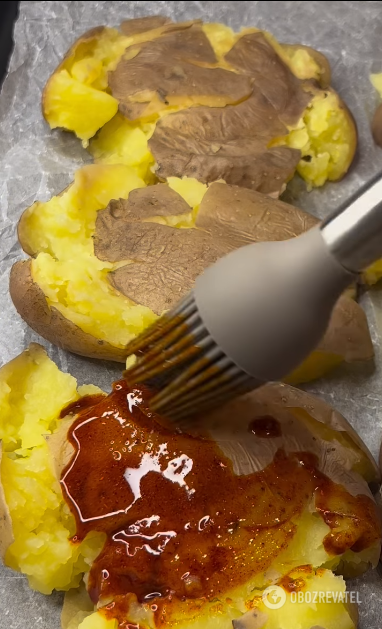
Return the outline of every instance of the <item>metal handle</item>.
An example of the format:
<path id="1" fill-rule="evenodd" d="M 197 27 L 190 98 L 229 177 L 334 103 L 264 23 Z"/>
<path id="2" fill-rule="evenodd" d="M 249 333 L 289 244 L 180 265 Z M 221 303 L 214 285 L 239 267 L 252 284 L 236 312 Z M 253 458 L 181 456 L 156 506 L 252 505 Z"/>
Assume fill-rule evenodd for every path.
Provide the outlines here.
<path id="1" fill-rule="evenodd" d="M 322 236 L 332 254 L 343 267 L 352 272 L 359 272 L 382 256 L 382 177 L 380 174 L 365 186 L 349 201 L 332 216 L 325 220 L 321 227 Z"/>

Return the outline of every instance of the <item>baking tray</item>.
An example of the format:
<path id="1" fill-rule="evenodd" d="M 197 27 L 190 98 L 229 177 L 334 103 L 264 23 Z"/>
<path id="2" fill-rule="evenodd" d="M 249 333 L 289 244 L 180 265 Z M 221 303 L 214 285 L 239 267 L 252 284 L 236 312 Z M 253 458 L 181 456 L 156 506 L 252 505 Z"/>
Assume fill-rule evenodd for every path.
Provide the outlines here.
<path id="1" fill-rule="evenodd" d="M 370 121 L 378 99 L 369 81 L 370 71 L 382 71 L 382 1 L 281 2 L 246 1 L 128 2 L 21 2 L 19 18 L 15 26 L 15 47 L 0 97 L 0 365 L 19 354 L 32 341 L 38 341 L 47 347 L 49 354 L 62 370 L 72 373 L 80 383 L 94 383 L 107 390 L 120 373 L 120 366 L 78 357 L 51 346 L 35 334 L 20 320 L 11 302 L 8 291 L 9 271 L 13 263 L 22 256 L 16 234 L 17 221 L 23 210 L 37 199 L 43 201 L 62 190 L 72 179 L 74 171 L 91 159 L 74 136 L 59 131 L 51 132 L 41 115 L 41 92 L 47 79 L 73 41 L 86 30 L 101 24 L 113 26 L 128 18 L 160 13 L 178 20 L 201 18 L 205 21 L 221 21 L 236 29 L 242 26 L 256 26 L 270 31 L 282 42 L 307 44 L 324 52 L 331 62 L 334 86 L 346 101 L 356 119 L 359 132 L 359 154 L 351 171 L 344 181 L 307 193 L 301 180 L 295 178 L 284 195 L 284 199 L 323 218 L 382 168 L 382 151 L 373 145 L 370 130 Z M 351 421 L 373 453 L 377 457 L 382 435 L 382 291 L 377 287 L 362 298 L 368 316 L 376 351 L 375 364 L 358 368 L 343 367 L 307 388 L 333 405 Z M 62 594 L 47 598 L 31 591 L 24 577 L 0 567 L 0 629 L 36 628 L 41 629 L 59 629 Z M 360 593 L 360 629 L 379 629 L 382 625 L 382 580 L 374 570 L 358 580 L 348 582 L 349 589 Z"/>

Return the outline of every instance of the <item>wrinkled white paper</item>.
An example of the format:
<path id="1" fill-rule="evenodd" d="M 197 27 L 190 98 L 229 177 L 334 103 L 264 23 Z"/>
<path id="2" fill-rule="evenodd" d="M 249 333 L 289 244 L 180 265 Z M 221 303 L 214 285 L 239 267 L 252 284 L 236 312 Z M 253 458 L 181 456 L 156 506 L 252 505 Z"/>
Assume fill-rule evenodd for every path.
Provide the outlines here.
<path id="1" fill-rule="evenodd" d="M 100 24 L 113 26 L 130 17 L 161 13 L 178 20 L 201 18 L 206 21 L 222 21 L 237 29 L 250 25 L 269 30 L 282 42 L 312 45 L 327 55 L 332 65 L 334 86 L 342 95 L 356 118 L 359 131 L 359 156 L 349 175 L 340 184 L 328 184 L 321 190 L 307 193 L 301 180 L 296 179 L 289 187 L 284 199 L 323 217 L 335 208 L 382 167 L 382 151 L 373 145 L 370 130 L 370 121 L 377 102 L 377 97 L 369 81 L 369 72 L 382 71 L 382 2 L 376 1 L 232 2 L 228 1 L 146 2 L 29 2 L 21 2 L 20 15 L 15 28 L 15 47 L 0 98 L 0 364 L 5 363 L 22 351 L 32 340 L 43 343 L 60 368 L 75 375 L 80 383 L 91 382 L 107 389 L 120 372 L 119 365 L 80 358 L 53 347 L 36 335 L 21 321 L 11 302 L 8 291 L 9 270 L 13 263 L 23 255 L 17 242 L 16 225 L 21 212 L 36 199 L 45 200 L 62 190 L 72 180 L 73 172 L 90 158 L 71 134 L 50 131 L 42 118 L 40 106 L 41 92 L 47 79 L 73 41 L 86 30 Z M 325 379 L 307 387 L 335 406 L 351 421 L 376 456 L 381 442 L 382 412 L 381 344 L 379 338 L 382 327 L 382 291 L 375 289 L 362 299 L 368 315 L 376 350 L 375 366 L 356 368 L 343 367 Z M 0 629 L 33 628 L 60 629 L 61 594 L 46 598 L 31 591 L 23 577 L 0 567 Z M 360 592 L 360 629 L 378 629 L 381 625 L 382 582 L 375 571 L 354 582 L 349 582 L 349 588 Z"/>

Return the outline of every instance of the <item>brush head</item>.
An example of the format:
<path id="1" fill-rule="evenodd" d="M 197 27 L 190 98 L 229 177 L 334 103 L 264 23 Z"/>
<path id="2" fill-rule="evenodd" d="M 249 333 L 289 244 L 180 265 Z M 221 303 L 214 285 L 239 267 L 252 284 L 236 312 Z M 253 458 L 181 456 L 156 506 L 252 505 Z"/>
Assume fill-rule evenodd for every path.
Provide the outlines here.
<path id="1" fill-rule="evenodd" d="M 264 383 L 251 377 L 241 370 L 217 345 L 204 325 L 197 307 L 192 291 L 173 309 L 164 315 L 141 335 L 127 346 L 128 353 L 137 357 L 136 363 L 125 372 L 125 377 L 136 384 L 145 383 L 160 391 L 150 400 L 150 409 L 177 422 L 193 415 L 220 405 L 232 398 L 254 389 Z"/>
<path id="2" fill-rule="evenodd" d="M 154 385 L 159 391 L 150 401 L 153 410 L 176 421 L 220 405 L 230 399 L 270 381 L 281 379 L 297 367 L 319 342 L 327 327 L 333 307 L 344 288 L 354 280 L 354 276 L 342 267 L 330 253 L 318 227 L 296 238 L 285 241 L 253 244 L 231 252 L 206 270 L 196 281 L 194 290 L 173 309 L 127 347 L 128 353 L 137 355 L 137 363 L 125 374 L 130 382 Z"/>

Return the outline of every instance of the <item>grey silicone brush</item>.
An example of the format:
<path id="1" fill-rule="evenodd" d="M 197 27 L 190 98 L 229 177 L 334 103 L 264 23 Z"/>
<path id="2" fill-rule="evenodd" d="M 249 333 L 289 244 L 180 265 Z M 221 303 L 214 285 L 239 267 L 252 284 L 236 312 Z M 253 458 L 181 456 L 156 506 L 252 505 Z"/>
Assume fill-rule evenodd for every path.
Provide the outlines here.
<path id="1" fill-rule="evenodd" d="M 378 178 L 362 190 L 342 208 L 319 226 L 292 240 L 251 244 L 234 251 L 217 261 L 198 278 L 191 293 L 128 346 L 128 353 L 138 355 L 137 363 L 125 373 L 129 381 L 136 383 L 159 383 L 159 391 L 150 402 L 152 409 L 174 420 L 178 420 L 221 403 L 272 380 L 279 380 L 295 369 L 317 345 L 326 330 L 333 307 L 343 290 L 355 280 L 357 273 L 382 256 L 382 179 Z"/>

